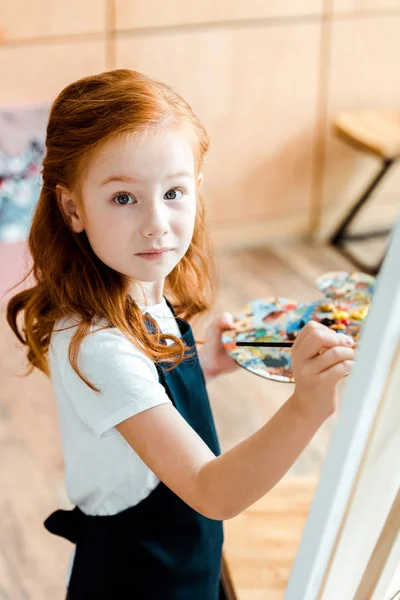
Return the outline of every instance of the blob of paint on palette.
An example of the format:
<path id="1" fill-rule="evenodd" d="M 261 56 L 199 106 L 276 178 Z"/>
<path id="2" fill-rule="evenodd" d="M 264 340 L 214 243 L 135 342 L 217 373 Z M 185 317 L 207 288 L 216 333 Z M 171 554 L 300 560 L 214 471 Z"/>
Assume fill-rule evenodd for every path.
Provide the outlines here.
<path id="1" fill-rule="evenodd" d="M 234 329 L 223 333 L 222 340 L 226 350 L 240 365 L 249 371 L 265 378 L 281 382 L 294 382 L 290 360 L 291 354 L 290 350 L 282 348 L 248 347 L 236 347 L 236 341 L 271 341 L 276 342 L 293 340 L 308 321 L 315 320 L 333 329 L 339 333 L 345 333 L 352 336 L 355 341 L 359 340 L 362 326 L 366 319 L 375 288 L 375 278 L 363 273 L 330 272 L 319 277 L 316 282 L 316 287 L 325 294 L 322 298 L 308 302 L 299 302 L 292 298 L 280 297 L 263 298 L 252 301 L 234 316 Z"/>

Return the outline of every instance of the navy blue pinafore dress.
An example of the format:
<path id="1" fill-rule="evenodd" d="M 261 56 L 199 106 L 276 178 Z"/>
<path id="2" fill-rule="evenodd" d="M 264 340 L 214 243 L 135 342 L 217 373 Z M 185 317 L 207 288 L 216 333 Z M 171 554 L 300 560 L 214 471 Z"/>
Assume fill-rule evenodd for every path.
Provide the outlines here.
<path id="1" fill-rule="evenodd" d="M 68 600 L 218 600 L 226 598 L 221 584 L 221 559 L 223 539 L 223 522 L 206 518 L 189 506 L 161 482 L 150 494 L 137 505 L 111 516 L 87 516 L 77 507 L 71 510 L 58 510 L 50 515 L 44 523 L 47 530 L 76 544 L 76 551 L 68 591 Z M 216 455 L 221 454 L 208 397 L 203 373 L 200 366 L 191 327 L 184 319 L 176 318 L 185 345 L 193 349 L 193 356 L 182 361 L 178 367 L 168 371 L 157 365 L 160 380 L 173 404 L 179 412 Z"/>

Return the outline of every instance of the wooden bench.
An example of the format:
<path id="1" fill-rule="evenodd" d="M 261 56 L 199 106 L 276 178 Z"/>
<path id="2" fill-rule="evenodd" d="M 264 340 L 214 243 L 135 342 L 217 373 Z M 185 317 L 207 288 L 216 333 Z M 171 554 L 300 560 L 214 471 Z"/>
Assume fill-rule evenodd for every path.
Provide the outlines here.
<path id="1" fill-rule="evenodd" d="M 390 230 L 384 229 L 354 234 L 349 233 L 349 228 L 356 216 L 368 200 L 390 168 L 400 156 L 400 111 L 386 111 L 360 110 L 340 113 L 334 121 L 334 127 L 336 134 L 348 143 L 361 151 L 371 153 L 381 159 L 381 166 L 378 172 L 372 179 L 360 197 L 355 202 L 345 217 L 338 226 L 330 241 L 337 248 L 361 270 L 375 275 L 379 271 L 382 261 L 375 265 L 367 265 L 354 256 L 345 244 L 350 241 L 362 241 L 387 235 Z"/>

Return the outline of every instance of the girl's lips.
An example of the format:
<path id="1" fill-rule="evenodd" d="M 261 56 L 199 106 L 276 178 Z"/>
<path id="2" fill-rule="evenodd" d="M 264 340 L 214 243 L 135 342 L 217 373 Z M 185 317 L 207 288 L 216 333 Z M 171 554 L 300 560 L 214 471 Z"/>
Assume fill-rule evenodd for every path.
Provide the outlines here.
<path id="1" fill-rule="evenodd" d="M 162 251 L 154 252 L 138 253 L 137 256 L 149 260 L 155 260 L 164 256 L 169 250 L 166 250 Z"/>

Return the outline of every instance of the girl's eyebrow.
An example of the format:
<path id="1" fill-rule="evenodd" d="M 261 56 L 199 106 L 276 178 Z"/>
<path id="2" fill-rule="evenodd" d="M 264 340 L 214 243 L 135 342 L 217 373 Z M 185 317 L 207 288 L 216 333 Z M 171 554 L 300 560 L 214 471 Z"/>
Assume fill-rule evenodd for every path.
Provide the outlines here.
<path id="1" fill-rule="evenodd" d="M 139 182 L 142 183 L 142 179 L 138 177 L 132 177 L 124 175 L 113 175 L 108 177 L 99 184 L 102 186 L 112 182 L 137 183 Z M 188 171 L 178 171 L 180 172 L 171 173 L 165 176 L 163 182 L 174 178 L 183 177 L 193 177 L 193 174 Z"/>

